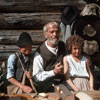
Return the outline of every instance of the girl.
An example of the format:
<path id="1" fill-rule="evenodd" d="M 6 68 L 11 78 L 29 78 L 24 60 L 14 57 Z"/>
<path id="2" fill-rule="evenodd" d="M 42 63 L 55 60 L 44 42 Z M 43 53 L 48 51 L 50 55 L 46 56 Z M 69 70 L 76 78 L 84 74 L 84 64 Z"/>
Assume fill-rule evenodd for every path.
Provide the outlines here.
<path id="1" fill-rule="evenodd" d="M 71 88 L 75 91 L 80 91 L 93 90 L 93 76 L 90 69 L 89 59 L 88 61 L 87 57 L 83 56 L 82 53 L 82 49 L 84 41 L 80 36 L 76 35 L 72 35 L 66 42 L 66 44 L 67 48 L 70 53 L 70 54 L 65 56 L 63 59 L 64 67 L 64 71 L 66 79 L 66 81 Z"/>

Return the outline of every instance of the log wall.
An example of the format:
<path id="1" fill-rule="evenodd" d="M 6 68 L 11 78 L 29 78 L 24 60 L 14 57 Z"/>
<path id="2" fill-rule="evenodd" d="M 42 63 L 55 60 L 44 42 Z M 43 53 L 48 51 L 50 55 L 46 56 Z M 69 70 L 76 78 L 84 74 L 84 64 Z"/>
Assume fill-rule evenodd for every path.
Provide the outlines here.
<path id="1" fill-rule="evenodd" d="M 44 38 L 42 34 L 42 29 L 43 25 L 50 21 L 55 21 L 60 22 L 60 18 L 61 12 L 64 6 L 67 5 L 73 5 L 77 6 L 79 10 L 83 9 L 83 8 L 86 3 L 84 0 L 0 0 L 0 60 L 2 60 L 6 59 L 9 55 L 19 49 L 18 48 L 16 45 L 16 41 L 17 41 L 19 36 L 21 32 L 28 32 L 31 36 L 34 44 L 33 47 L 33 52 L 38 46 L 38 45 L 44 41 Z"/>
<path id="2" fill-rule="evenodd" d="M 61 20 L 61 18 L 60 18 L 62 10 L 65 5 L 70 5 L 77 6 L 80 12 L 83 9 L 86 4 L 87 3 L 83 0 L 0 0 L 0 64 L 7 59 L 10 54 L 13 53 L 18 50 L 18 47 L 16 46 L 16 42 L 18 39 L 19 35 L 23 32 L 28 32 L 31 36 L 34 44 L 33 45 L 33 53 L 39 45 L 45 40 L 42 34 L 42 29 L 44 24 L 51 21 L 56 21 L 59 23 Z M 99 56 L 97 55 L 94 57 L 93 57 L 96 62 L 96 64 L 100 65 L 100 53 Z M 98 60 L 95 58 L 99 58 Z M 100 84 L 98 85 L 99 87 L 100 85 Z M 97 73 L 96 71 L 95 73 Z M 96 85 L 97 87 L 97 84 Z"/>

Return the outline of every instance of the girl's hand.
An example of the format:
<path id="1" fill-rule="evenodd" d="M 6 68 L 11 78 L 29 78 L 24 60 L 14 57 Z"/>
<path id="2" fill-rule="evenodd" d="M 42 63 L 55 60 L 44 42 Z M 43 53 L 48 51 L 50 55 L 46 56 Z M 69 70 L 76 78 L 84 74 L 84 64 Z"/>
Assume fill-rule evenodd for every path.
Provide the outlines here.
<path id="1" fill-rule="evenodd" d="M 91 63 L 91 60 L 89 56 L 87 59 L 87 63 L 90 67 Z"/>
<path id="2" fill-rule="evenodd" d="M 80 90 L 77 88 L 75 88 L 74 91 L 77 92 Z"/>
<path id="3" fill-rule="evenodd" d="M 95 89 L 92 87 L 90 87 L 90 91 L 93 91 Z"/>

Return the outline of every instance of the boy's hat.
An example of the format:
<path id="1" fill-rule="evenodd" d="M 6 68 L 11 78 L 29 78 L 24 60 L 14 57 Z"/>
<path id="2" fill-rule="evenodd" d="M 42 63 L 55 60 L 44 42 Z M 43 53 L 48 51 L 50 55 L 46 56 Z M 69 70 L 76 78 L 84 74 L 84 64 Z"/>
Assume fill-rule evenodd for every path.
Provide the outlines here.
<path id="1" fill-rule="evenodd" d="M 18 40 L 16 44 L 18 45 L 16 46 L 22 47 L 23 46 L 32 45 L 33 43 L 33 42 L 30 36 L 27 32 L 22 32 L 21 35 L 20 35 Z"/>
<path id="2" fill-rule="evenodd" d="M 61 21 L 62 21 L 64 25 L 71 24 L 78 16 L 78 11 L 77 7 L 69 5 L 67 5 L 64 9 L 61 16 Z"/>

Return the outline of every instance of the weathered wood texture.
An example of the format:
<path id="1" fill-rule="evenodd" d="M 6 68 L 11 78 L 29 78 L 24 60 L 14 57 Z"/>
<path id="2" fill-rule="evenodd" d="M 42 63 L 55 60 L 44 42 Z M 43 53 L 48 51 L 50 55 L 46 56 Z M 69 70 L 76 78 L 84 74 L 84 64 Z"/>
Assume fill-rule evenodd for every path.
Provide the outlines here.
<path id="1" fill-rule="evenodd" d="M 14 44 L 12 45 L 16 44 L 17 40 L 18 40 L 19 36 L 22 32 L 28 32 L 32 38 L 34 45 L 39 44 L 45 40 L 42 33 L 42 30 L 0 30 L 0 44 L 2 45 L 7 44 L 5 45 L 10 45 Z"/>
<path id="2" fill-rule="evenodd" d="M 100 100 L 100 91 L 85 91 L 85 93 L 92 97 L 93 97 L 94 100 Z"/>
<path id="3" fill-rule="evenodd" d="M 17 51 L 18 49 L 19 48 L 15 45 L 0 45 L 0 61 L 7 60 L 8 56 L 13 53 Z M 33 52 L 37 49 L 39 45 L 33 45 L 32 48 L 32 52 Z"/>
<path id="4" fill-rule="evenodd" d="M 55 13 L 57 14 L 53 13 L 12 13 L 14 14 L 10 13 L 5 13 L 7 14 L 3 13 L 1 14 L 0 15 L 0 29 L 42 29 L 43 25 L 50 21 L 55 21 L 59 22 L 60 20 L 60 13 Z"/>
<path id="5" fill-rule="evenodd" d="M 44 40 L 44 36 L 43 38 L 42 31 L 43 25 L 47 23 L 47 22 L 54 21 L 60 22 L 61 18 L 60 19 L 62 8 L 66 5 L 72 5 L 77 6 L 79 10 L 82 10 L 86 3 L 84 0 L 0 0 L 0 59 L 3 58 L 7 58 L 8 55 L 18 50 L 18 47 L 15 45 L 21 32 L 28 32 L 31 36 L 34 44 L 33 47 L 33 52 Z"/>
<path id="6" fill-rule="evenodd" d="M 66 5 L 75 5 L 76 7 L 76 4 L 78 8 L 81 9 L 83 8 L 86 3 L 86 2 L 83 1 L 85 0 L 0 0 L 0 11 L 3 12 L 42 12 L 47 11 L 45 12 L 51 11 L 55 12 L 60 10 L 61 9 Z"/>
<path id="7" fill-rule="evenodd" d="M 12 52 L 14 52 L 19 49 L 18 48 L 16 45 L 0 45 L 0 53 L 2 53 L 9 52 L 7 53 Z M 31 50 L 35 51 L 38 46 L 39 45 L 33 45 L 32 47 L 33 49 Z"/>

